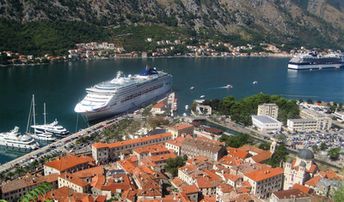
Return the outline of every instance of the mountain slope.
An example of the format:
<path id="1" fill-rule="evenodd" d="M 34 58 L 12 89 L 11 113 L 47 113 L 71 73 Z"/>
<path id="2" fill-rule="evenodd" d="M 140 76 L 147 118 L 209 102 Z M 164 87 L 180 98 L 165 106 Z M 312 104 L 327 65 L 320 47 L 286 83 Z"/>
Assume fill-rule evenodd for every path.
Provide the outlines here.
<path id="1" fill-rule="evenodd" d="M 35 22 L 76 22 L 85 23 L 102 28 L 110 29 L 114 26 L 128 26 L 134 23 L 145 24 L 158 24 L 166 26 L 183 28 L 189 31 L 193 30 L 199 35 L 213 36 L 214 34 L 231 35 L 238 35 L 245 41 L 265 41 L 277 43 L 285 43 L 292 46 L 301 45 L 317 47 L 325 47 L 340 48 L 344 47 L 344 3 L 340 0 L 0 0 L 0 11 L 2 19 L 20 24 L 29 24 Z"/>

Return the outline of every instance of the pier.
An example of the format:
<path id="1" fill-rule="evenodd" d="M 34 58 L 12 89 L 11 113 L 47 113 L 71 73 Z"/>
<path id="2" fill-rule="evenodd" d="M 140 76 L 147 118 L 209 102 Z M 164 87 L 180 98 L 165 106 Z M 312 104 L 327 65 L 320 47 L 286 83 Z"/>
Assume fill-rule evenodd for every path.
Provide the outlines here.
<path id="1" fill-rule="evenodd" d="M 49 144 L 36 150 L 34 150 L 26 154 L 4 164 L 0 166 L 0 173 L 2 173 L 18 167 L 19 166 L 23 167 L 30 163 L 32 159 L 36 160 L 40 159 L 40 157 L 46 154 L 56 152 L 61 152 L 66 149 L 63 147 L 69 145 L 76 141 L 81 137 L 86 136 L 90 136 L 96 133 L 100 132 L 105 128 L 116 123 L 120 120 L 126 117 L 127 116 L 122 116 L 121 118 L 117 117 L 107 120 L 98 123 L 75 133 L 67 136 L 63 138 Z"/>

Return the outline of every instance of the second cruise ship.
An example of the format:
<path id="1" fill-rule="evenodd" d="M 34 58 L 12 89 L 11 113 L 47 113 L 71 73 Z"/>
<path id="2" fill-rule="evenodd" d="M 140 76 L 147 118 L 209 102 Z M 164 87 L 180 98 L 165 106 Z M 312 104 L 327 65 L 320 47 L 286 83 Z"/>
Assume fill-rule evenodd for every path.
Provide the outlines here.
<path id="1" fill-rule="evenodd" d="M 344 67 L 344 55 L 342 54 L 336 54 L 320 55 L 315 52 L 309 52 L 311 53 L 299 55 L 294 57 L 289 61 L 288 66 L 289 69 L 300 70 L 306 70 L 321 69 L 336 68 L 338 69 Z"/>
<path id="2" fill-rule="evenodd" d="M 74 111 L 83 115 L 90 121 L 104 118 L 123 113 L 146 106 L 163 97 L 171 91 L 172 83 L 172 75 L 158 70 L 155 68 L 146 68 L 141 74 L 122 76 L 120 72 L 113 80 L 102 82 L 90 88 L 86 89 L 87 94 L 81 102 L 76 105 Z"/>

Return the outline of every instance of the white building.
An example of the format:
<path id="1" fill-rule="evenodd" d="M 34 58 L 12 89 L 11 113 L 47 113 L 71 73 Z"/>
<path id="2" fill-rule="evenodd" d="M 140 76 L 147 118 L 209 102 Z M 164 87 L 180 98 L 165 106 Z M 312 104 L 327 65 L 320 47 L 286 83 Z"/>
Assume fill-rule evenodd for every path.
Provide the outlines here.
<path id="1" fill-rule="evenodd" d="M 244 181 L 245 181 L 249 182 L 252 187 L 251 192 L 254 195 L 261 199 L 267 198 L 271 196 L 272 193 L 281 190 L 283 185 L 283 168 L 277 167 L 275 168 L 268 168 L 256 171 L 245 173 L 244 177 Z"/>
<path id="2" fill-rule="evenodd" d="M 333 113 L 333 116 L 337 118 L 338 121 L 343 122 L 344 122 L 344 111 L 337 111 Z"/>
<path id="3" fill-rule="evenodd" d="M 255 126 L 260 132 L 265 133 L 273 133 L 281 131 L 282 123 L 275 119 L 269 116 L 265 115 L 254 115 L 252 116 L 252 120 L 253 126 Z"/>
<path id="4" fill-rule="evenodd" d="M 284 184 L 284 190 L 287 190 L 292 188 L 294 184 L 299 184 L 304 185 L 305 182 L 314 176 L 318 169 L 317 165 L 313 162 L 314 158 L 314 156 L 313 152 L 307 149 L 303 149 L 299 151 L 297 156 L 295 160 L 288 159 L 284 164 L 284 181 L 283 186 Z"/>
<path id="5" fill-rule="evenodd" d="M 317 121 L 317 130 L 328 130 L 331 128 L 332 124 L 332 119 L 324 114 L 317 112 L 313 110 L 307 109 L 302 109 L 300 112 L 300 114 L 301 118 L 308 119 L 313 119 Z"/>
<path id="6" fill-rule="evenodd" d="M 271 117 L 275 119 L 277 119 L 278 115 L 278 109 L 279 109 L 277 105 L 274 103 L 263 103 L 265 104 L 258 105 L 258 110 L 257 114 L 258 116 L 262 115 L 266 115 Z"/>
<path id="7" fill-rule="evenodd" d="M 316 120 L 312 119 L 288 119 L 287 122 L 287 126 L 289 131 L 292 132 L 307 132 L 316 131 L 318 128 L 318 123 Z"/>

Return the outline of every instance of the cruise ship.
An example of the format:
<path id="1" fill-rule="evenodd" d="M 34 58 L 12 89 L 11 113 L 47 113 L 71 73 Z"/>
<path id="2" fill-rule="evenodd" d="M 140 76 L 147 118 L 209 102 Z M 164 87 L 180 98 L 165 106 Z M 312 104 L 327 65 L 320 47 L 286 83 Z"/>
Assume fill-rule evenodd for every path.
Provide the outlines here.
<path id="1" fill-rule="evenodd" d="M 155 68 L 148 68 L 146 67 L 142 73 L 133 75 L 123 76 L 119 72 L 115 78 L 109 81 L 102 82 L 90 88 L 86 89 L 87 94 L 83 100 L 76 105 L 74 111 L 83 115 L 90 121 L 104 118 L 127 112 L 133 110 L 146 106 L 159 99 L 167 95 L 171 91 L 172 83 L 172 75 L 158 70 Z"/>
<path id="2" fill-rule="evenodd" d="M 301 70 L 326 69 L 331 68 L 336 68 L 338 69 L 344 67 L 344 55 L 342 54 L 336 54 L 320 55 L 315 52 L 309 52 L 311 53 L 303 54 L 294 57 L 289 61 L 288 65 L 288 69 Z"/>
<path id="3" fill-rule="evenodd" d="M 0 145 L 2 146 L 11 147 L 19 149 L 32 150 L 39 148 L 39 144 L 31 137 L 27 135 L 20 135 L 19 133 L 19 129 L 20 128 L 16 127 L 14 129 L 9 132 L 0 133 Z"/>

